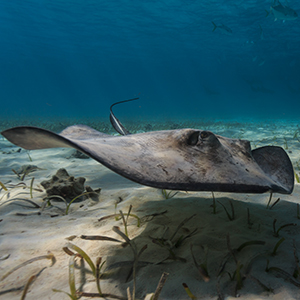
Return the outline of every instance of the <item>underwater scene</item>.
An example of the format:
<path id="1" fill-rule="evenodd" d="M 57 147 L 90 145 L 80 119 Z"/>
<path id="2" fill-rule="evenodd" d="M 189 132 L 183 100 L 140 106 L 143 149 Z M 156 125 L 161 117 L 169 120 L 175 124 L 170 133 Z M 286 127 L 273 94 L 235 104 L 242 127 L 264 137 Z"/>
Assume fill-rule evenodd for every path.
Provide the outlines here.
<path id="1" fill-rule="evenodd" d="M 299 299 L 300 277 L 300 67 L 300 2 L 295 0 L 229 1 L 214 0 L 208 1 L 186 0 L 163 1 L 18 0 L 0 2 L 0 62 L 0 99 L 0 299 L 141 299 L 145 300 L 190 299 Z"/>

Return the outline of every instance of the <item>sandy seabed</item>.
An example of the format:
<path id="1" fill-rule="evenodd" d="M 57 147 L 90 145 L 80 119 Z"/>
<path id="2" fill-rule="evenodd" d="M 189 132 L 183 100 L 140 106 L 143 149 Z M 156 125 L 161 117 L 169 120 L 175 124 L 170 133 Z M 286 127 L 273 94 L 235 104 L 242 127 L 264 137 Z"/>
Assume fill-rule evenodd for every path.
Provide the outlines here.
<path id="1" fill-rule="evenodd" d="M 269 194 L 248 194 L 214 193 L 217 211 L 213 211 L 213 194 L 208 192 L 180 192 L 166 200 L 161 190 L 139 185 L 119 176 L 93 160 L 73 157 L 74 149 L 35 150 L 29 153 L 2 139 L 0 143 L 0 180 L 8 190 L 1 189 L 0 200 L 0 299 L 21 299 L 24 287 L 32 275 L 37 275 L 29 287 L 26 299 L 70 299 L 67 295 L 54 289 L 70 293 L 69 278 L 69 263 L 72 258 L 62 249 L 66 246 L 75 253 L 73 245 L 79 247 L 87 253 L 95 264 L 98 257 L 102 257 L 102 263 L 100 286 L 103 292 L 126 298 L 128 286 L 132 294 L 134 283 L 132 271 L 134 257 L 131 245 L 124 246 L 125 240 L 113 229 L 117 225 L 124 234 L 125 229 L 122 219 L 111 216 L 122 211 L 126 218 L 130 205 L 132 209 L 127 223 L 128 236 L 138 253 L 147 244 L 136 263 L 136 299 L 143 299 L 155 291 L 162 275 L 165 271 L 168 275 L 158 299 L 189 299 L 193 297 L 185 291 L 183 284 L 187 285 L 191 293 L 198 299 L 231 299 L 238 296 L 242 299 L 300 299 L 300 281 L 298 255 L 300 258 L 300 223 L 297 207 L 300 197 L 300 186 L 296 181 L 294 191 L 291 195 L 274 194 L 268 209 Z M 264 145 L 281 145 L 288 153 L 298 174 L 299 170 L 300 148 L 297 123 L 284 123 L 275 125 L 231 126 L 221 124 L 211 129 L 215 134 L 251 140 L 252 148 Z M 90 198 L 71 204 L 69 212 L 65 214 L 66 205 L 61 201 L 55 201 L 42 209 L 22 200 L 27 198 L 42 208 L 46 194 L 39 182 L 50 179 L 59 168 L 65 168 L 71 176 L 86 178 L 86 184 L 94 189 L 101 188 L 98 199 Z M 88 264 L 77 257 L 75 261 L 75 280 L 78 291 L 89 293 L 97 293 L 96 281 Z M 29 164 L 40 168 L 30 173 L 21 181 L 13 171 Z M 115 238 L 124 243 L 105 240 L 88 240 L 81 237 L 94 235 Z M 34 261 L 8 274 L 14 268 L 31 259 L 47 256 L 55 257 L 54 261 L 45 258 Z M 29 187 L 33 183 L 32 195 Z M 80 299 L 90 299 L 83 295 Z"/>

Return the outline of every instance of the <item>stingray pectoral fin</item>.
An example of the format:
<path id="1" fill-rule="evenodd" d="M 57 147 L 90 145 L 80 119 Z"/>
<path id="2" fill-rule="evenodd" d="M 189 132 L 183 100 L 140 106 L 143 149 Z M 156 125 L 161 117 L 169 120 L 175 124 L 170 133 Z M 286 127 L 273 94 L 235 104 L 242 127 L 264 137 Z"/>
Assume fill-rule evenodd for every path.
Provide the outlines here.
<path id="1" fill-rule="evenodd" d="M 252 155 L 255 160 L 260 167 L 264 172 L 266 174 L 276 183 L 283 189 L 281 193 L 291 194 L 293 190 L 294 186 L 294 173 L 292 164 L 287 154 L 281 147 L 275 146 L 267 146 L 261 147 L 253 150 Z"/>
<path id="2" fill-rule="evenodd" d="M 78 149 L 77 145 L 66 139 L 50 131 L 43 129 L 35 127 L 25 126 L 19 126 L 21 127 L 16 127 L 8 129 L 0 133 L 5 137 L 5 138 L 14 144 L 27 150 L 45 149 L 49 148 L 66 147 L 72 147 Z"/>

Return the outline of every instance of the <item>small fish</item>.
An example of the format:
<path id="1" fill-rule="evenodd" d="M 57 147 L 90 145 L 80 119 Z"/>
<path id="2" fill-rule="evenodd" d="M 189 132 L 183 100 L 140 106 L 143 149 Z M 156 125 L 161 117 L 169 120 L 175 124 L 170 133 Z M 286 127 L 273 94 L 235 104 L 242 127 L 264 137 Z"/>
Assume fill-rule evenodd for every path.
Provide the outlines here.
<path id="1" fill-rule="evenodd" d="M 228 27 L 223 24 L 218 26 L 213 22 L 211 23 L 215 26 L 214 27 L 212 31 L 215 31 L 218 27 L 223 33 L 228 34 L 232 34 L 232 30 Z"/>
<path id="2" fill-rule="evenodd" d="M 287 6 L 282 5 L 278 0 L 275 0 L 273 5 L 270 7 L 270 11 L 274 16 L 275 17 L 275 21 L 278 20 L 284 20 L 282 21 L 289 20 L 296 20 L 298 16 L 297 12 L 291 8 Z M 267 12 L 267 17 L 269 13 L 269 12 Z"/>

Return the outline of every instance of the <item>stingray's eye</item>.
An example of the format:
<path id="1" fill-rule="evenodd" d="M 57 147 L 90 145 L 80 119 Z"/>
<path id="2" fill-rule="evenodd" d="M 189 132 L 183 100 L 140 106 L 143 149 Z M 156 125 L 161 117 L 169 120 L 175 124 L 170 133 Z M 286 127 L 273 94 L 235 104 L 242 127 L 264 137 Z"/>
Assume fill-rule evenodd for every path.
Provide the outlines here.
<path id="1" fill-rule="evenodd" d="M 199 137 L 199 131 L 196 131 L 191 134 L 190 135 L 187 140 L 187 144 L 193 146 L 194 146 L 198 143 Z"/>
<path id="2" fill-rule="evenodd" d="M 211 135 L 211 133 L 207 131 L 202 131 L 200 135 L 202 139 L 204 139 Z"/>

